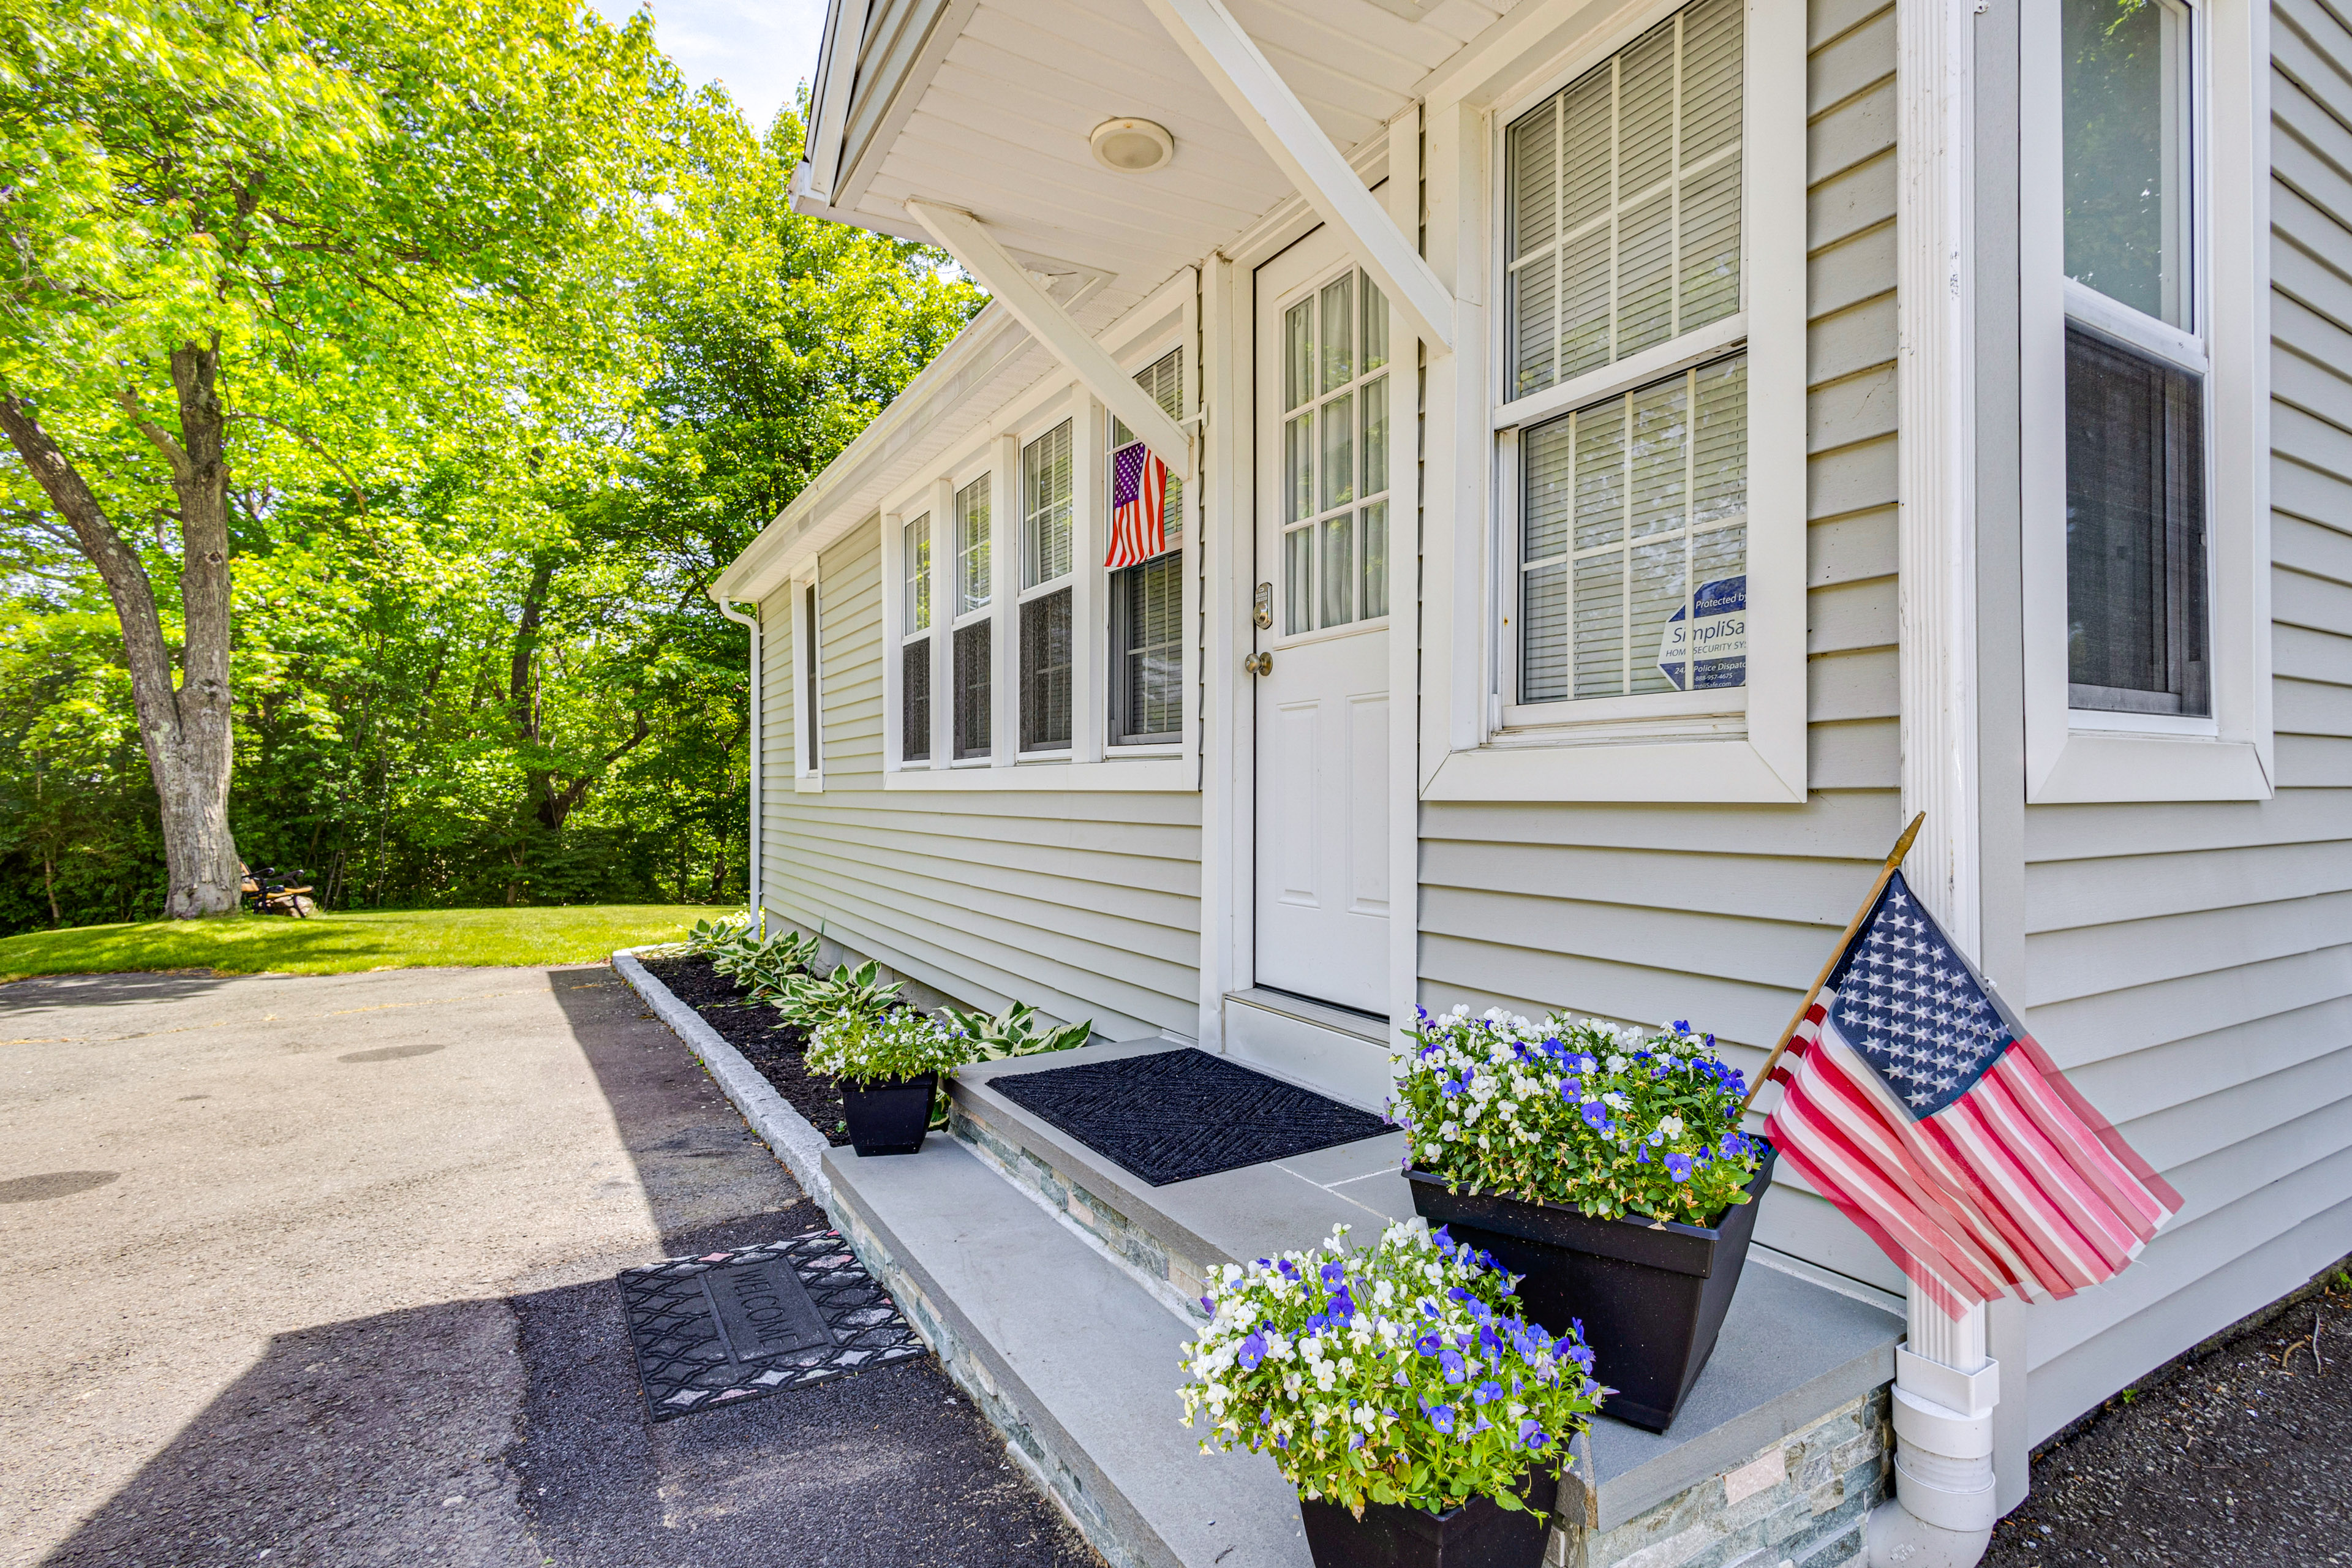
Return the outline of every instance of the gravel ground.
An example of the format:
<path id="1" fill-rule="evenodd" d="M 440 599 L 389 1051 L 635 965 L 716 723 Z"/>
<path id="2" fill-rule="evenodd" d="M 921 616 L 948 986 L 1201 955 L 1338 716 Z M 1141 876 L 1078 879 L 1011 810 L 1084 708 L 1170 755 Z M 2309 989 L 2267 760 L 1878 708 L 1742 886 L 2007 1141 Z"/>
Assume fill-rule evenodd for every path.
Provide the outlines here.
<path id="1" fill-rule="evenodd" d="M 737 1048 L 809 1123 L 835 1148 L 850 1144 L 838 1084 L 830 1076 L 810 1073 L 804 1064 L 805 1033 L 795 1027 L 777 1027 L 773 1009 L 744 1002 L 745 990 L 716 972 L 707 956 L 678 956 L 644 959 L 645 968 Z"/>
<path id="2" fill-rule="evenodd" d="M 2352 1277 L 2339 1265 L 2309 1289 L 2226 1331 L 2119 1395 L 2036 1456 L 2029 1500 L 1998 1526 L 1984 1562 L 1988 1568 L 2089 1564 L 2287 1568 L 2352 1563 Z"/>

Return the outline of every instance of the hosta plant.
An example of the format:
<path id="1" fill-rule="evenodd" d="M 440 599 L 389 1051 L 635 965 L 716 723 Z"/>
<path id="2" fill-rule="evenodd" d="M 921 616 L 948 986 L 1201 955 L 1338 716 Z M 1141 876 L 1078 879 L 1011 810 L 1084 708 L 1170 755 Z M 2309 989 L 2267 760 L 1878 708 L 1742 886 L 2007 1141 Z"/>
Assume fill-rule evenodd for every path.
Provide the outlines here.
<path id="1" fill-rule="evenodd" d="M 1182 1390 L 1187 1426 L 1206 1423 L 1201 1449 L 1265 1452 L 1305 1499 L 1328 1499 L 1360 1517 L 1367 1502 L 1398 1504 L 1441 1513 L 1475 1496 L 1489 1496 L 1507 1510 L 1523 1507 L 1516 1494 L 1531 1466 L 1558 1470 L 1602 1396 L 1578 1323 L 1558 1336 L 1520 1319 L 1509 1276 L 1488 1256 L 1414 1223 L 1391 1225 L 1374 1247 L 1348 1250 L 1340 1226 L 1323 1247 L 1223 1268 L 1202 1301 L 1212 1320 L 1185 1352 L 1192 1380 Z"/>
<path id="2" fill-rule="evenodd" d="M 798 973 L 783 977 L 772 1002 L 783 1021 L 777 1026 L 814 1030 L 822 1023 L 843 1015 L 878 1017 L 896 1004 L 900 983 L 878 981 L 878 963 L 871 960 L 855 969 L 838 964 L 828 978 Z"/>
<path id="3" fill-rule="evenodd" d="M 1420 1010 L 1409 1051 L 1396 1058 L 1390 1116 L 1410 1132 L 1409 1165 L 1442 1179 L 1452 1188 L 1568 1205 L 1602 1219 L 1633 1213 L 1704 1226 L 1743 1201 L 1762 1151 L 1738 1129 L 1745 1079 L 1716 1057 L 1714 1040 L 1680 1021 L 1653 1031 L 1556 1015 L 1537 1025 L 1493 1011 L 1479 1018 L 1458 1007 L 1436 1017 Z"/>
<path id="4" fill-rule="evenodd" d="M 909 1079 L 944 1071 L 967 1059 L 968 1043 L 959 1026 L 908 1007 L 875 1014 L 846 1012 L 824 1019 L 815 1028 L 804 1058 L 811 1068 L 857 1085 Z"/>
<path id="5" fill-rule="evenodd" d="M 802 973 L 815 956 L 818 939 L 782 927 L 764 937 L 750 921 L 741 923 L 698 922 L 688 937 L 688 951 L 709 956 L 715 972 L 747 990 L 751 1003 L 767 1002 L 781 994 L 786 981 Z"/>
<path id="6" fill-rule="evenodd" d="M 1065 1050 L 1086 1044 L 1091 1033 L 1091 1020 L 1045 1030 L 1038 1027 L 1034 1007 L 1016 1002 L 996 1016 L 949 1008 L 943 1015 L 964 1030 L 972 1046 L 970 1060 L 985 1061 Z"/>

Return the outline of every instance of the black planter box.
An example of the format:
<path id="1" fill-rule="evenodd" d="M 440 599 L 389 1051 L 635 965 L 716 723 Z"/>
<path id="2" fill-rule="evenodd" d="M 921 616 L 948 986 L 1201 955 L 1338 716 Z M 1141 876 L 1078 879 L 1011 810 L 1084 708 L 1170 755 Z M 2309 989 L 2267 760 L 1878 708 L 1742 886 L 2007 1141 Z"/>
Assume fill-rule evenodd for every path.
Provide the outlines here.
<path id="1" fill-rule="evenodd" d="M 937 1075 L 926 1074 L 914 1079 L 874 1080 L 862 1086 L 843 1079 L 839 1084 L 854 1151 L 861 1157 L 916 1152 L 922 1147 L 930 1117 Z"/>
<path id="2" fill-rule="evenodd" d="M 1491 1251 L 1510 1271 L 1525 1276 L 1517 1291 L 1528 1318 L 1558 1334 L 1580 1318 L 1595 1357 L 1594 1377 L 1618 1391 L 1605 1401 L 1604 1414 L 1654 1432 L 1664 1432 L 1711 1354 L 1736 1287 L 1778 1152 L 1758 1137 L 1764 1159 L 1748 1186 L 1750 1203 L 1727 1206 L 1712 1228 L 1631 1215 L 1607 1220 L 1591 1218 L 1569 1206 L 1470 1192 L 1449 1194 L 1443 1180 L 1422 1171 L 1408 1171 L 1417 1212 L 1460 1241 Z"/>
<path id="3" fill-rule="evenodd" d="M 1530 1470 L 1518 1494 L 1531 1511 L 1507 1510 L 1489 1498 L 1476 1497 L 1440 1516 L 1402 1505 L 1368 1503 L 1360 1521 L 1338 1503 L 1300 1499 L 1302 1522 L 1316 1568 L 1538 1568 L 1557 1498 L 1558 1476 L 1540 1468 Z"/>

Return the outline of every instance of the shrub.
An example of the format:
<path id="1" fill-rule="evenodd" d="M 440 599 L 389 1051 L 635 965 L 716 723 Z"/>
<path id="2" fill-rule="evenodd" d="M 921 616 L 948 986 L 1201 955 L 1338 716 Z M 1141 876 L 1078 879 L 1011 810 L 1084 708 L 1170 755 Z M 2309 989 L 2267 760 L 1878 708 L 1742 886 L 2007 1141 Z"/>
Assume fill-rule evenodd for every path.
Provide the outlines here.
<path id="1" fill-rule="evenodd" d="M 969 1060 L 984 1061 L 1064 1050 L 1084 1045 L 1091 1036 L 1091 1020 L 1041 1032 L 1036 1026 L 1034 1007 L 1017 1002 L 995 1016 L 948 1008 L 943 1015 L 964 1031 L 973 1047 Z"/>
<path id="2" fill-rule="evenodd" d="M 1590 1018 L 1575 1022 L 1556 1015 L 1538 1026 L 1493 1011 L 1476 1019 L 1459 1007 L 1436 1018 L 1420 1010 L 1412 1051 L 1396 1058 L 1390 1115 L 1410 1131 L 1409 1162 L 1456 1188 L 1565 1204 L 1603 1219 L 1632 1213 L 1704 1225 L 1730 1205 L 1749 1201 L 1744 1190 L 1761 1159 L 1759 1147 L 1738 1130 L 1745 1079 L 1715 1056 L 1713 1036 L 1695 1037 L 1685 1022 L 1653 1034 Z"/>
<path id="3" fill-rule="evenodd" d="M 1577 1323 L 1558 1338 L 1518 1317 L 1511 1277 L 1486 1255 L 1416 1224 L 1391 1225 L 1374 1248 L 1345 1251 L 1343 1226 L 1322 1248 L 1224 1268 L 1202 1301 L 1212 1320 L 1186 1352 L 1192 1382 L 1182 1390 L 1187 1426 L 1206 1415 L 1202 1451 L 1264 1451 L 1305 1498 L 1329 1498 L 1360 1517 L 1366 1502 L 1402 1504 L 1440 1513 L 1480 1494 L 1519 1509 L 1516 1489 L 1533 1464 L 1558 1469 L 1605 1391 L 1589 1377 L 1592 1358 Z"/>
<path id="4" fill-rule="evenodd" d="M 966 1059 L 967 1043 L 960 1027 L 903 1007 L 877 1015 L 845 1012 L 823 1020 L 815 1029 L 804 1058 L 809 1068 L 853 1083 L 909 1079 L 947 1070 Z"/>
<path id="5" fill-rule="evenodd" d="M 871 960 L 853 970 L 845 964 L 836 966 L 830 977 L 821 979 L 804 973 L 783 976 L 770 1001 L 783 1018 L 779 1027 L 798 1027 L 810 1030 L 842 1015 L 878 1018 L 898 1001 L 899 982 L 878 983 L 878 963 Z"/>

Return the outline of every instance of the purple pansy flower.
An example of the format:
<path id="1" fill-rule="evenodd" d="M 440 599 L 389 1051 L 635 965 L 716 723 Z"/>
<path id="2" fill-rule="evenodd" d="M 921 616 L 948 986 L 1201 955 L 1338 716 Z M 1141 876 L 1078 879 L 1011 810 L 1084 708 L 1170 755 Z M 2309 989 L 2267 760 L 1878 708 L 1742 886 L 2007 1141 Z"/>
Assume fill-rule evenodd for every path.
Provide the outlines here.
<path id="1" fill-rule="evenodd" d="M 1452 1406 L 1444 1404 L 1429 1407 L 1428 1414 L 1433 1426 L 1441 1433 L 1452 1433 L 1454 1428 L 1454 1412 Z"/>
<path id="2" fill-rule="evenodd" d="M 1464 1362 L 1459 1353 L 1451 1348 L 1441 1350 L 1438 1357 L 1444 1380 L 1448 1384 L 1458 1384 L 1464 1382 L 1466 1374 Z"/>
<path id="3" fill-rule="evenodd" d="M 1668 1152 L 1664 1157 L 1669 1174 L 1678 1183 L 1687 1182 L 1693 1172 L 1694 1163 L 1690 1156 L 1676 1152 Z"/>
<path id="4" fill-rule="evenodd" d="M 1538 1423 L 1531 1419 L 1521 1419 L 1518 1429 L 1518 1439 L 1521 1446 L 1528 1449 L 1539 1449 L 1549 1443 L 1549 1437 Z"/>
<path id="5" fill-rule="evenodd" d="M 1475 1402 L 1482 1405 L 1502 1397 L 1504 1391 L 1502 1384 L 1489 1378 L 1476 1386 L 1473 1392 L 1473 1397 Z"/>
<path id="6" fill-rule="evenodd" d="M 1237 1352 L 1237 1360 L 1244 1371 L 1254 1371 L 1263 1361 L 1267 1347 L 1262 1332 L 1254 1331 L 1241 1342 Z"/>

